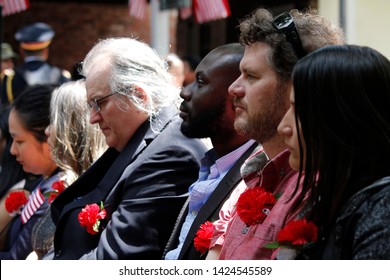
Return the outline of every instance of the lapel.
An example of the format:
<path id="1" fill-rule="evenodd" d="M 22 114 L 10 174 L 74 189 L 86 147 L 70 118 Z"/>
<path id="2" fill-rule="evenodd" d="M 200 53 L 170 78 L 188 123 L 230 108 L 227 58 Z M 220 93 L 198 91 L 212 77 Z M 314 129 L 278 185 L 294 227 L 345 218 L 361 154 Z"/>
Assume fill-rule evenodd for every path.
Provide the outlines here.
<path id="1" fill-rule="evenodd" d="M 235 163 L 216 188 L 209 197 L 206 202 L 197 215 L 187 235 L 180 253 L 178 259 L 182 259 L 182 258 L 186 252 L 193 243 L 194 238 L 201 224 L 208 220 L 213 219 L 212 222 L 219 218 L 219 211 L 225 201 L 228 197 L 231 192 L 237 184 L 241 179 L 240 168 L 244 162 L 258 145 L 255 141 L 242 155 Z M 188 211 L 188 204 L 187 206 L 187 213 Z M 179 230 L 180 232 L 181 226 Z"/>
<path id="2" fill-rule="evenodd" d="M 66 205 L 72 204 L 78 197 L 82 197 L 86 194 L 92 191 L 102 178 L 103 178 L 104 174 L 109 167 L 115 160 L 119 154 L 114 148 L 110 148 L 89 168 L 72 184 L 68 187 L 55 199 L 51 205 L 51 210 L 53 221 L 57 223 Z"/>
<path id="3" fill-rule="evenodd" d="M 180 212 L 173 228 L 173 229 L 163 253 L 162 257 L 163 261 L 165 259 L 165 255 L 171 250 L 175 249 L 178 245 L 178 241 L 182 226 L 188 213 L 189 197 L 188 197 L 183 206 Z"/>
<path id="4" fill-rule="evenodd" d="M 75 208 L 84 207 L 86 204 L 97 203 L 104 200 L 117 184 L 122 174 L 128 165 L 135 160 L 140 153 L 147 147 L 168 124 L 174 115 L 174 111 L 167 108 L 161 112 L 157 118 L 158 121 L 151 127 L 150 122 L 146 121 L 136 132 L 125 147 L 124 150 L 118 153 L 112 164 L 106 165 L 106 170 L 96 170 L 99 172 L 105 172 L 105 174 L 97 185 L 80 198 L 66 205 L 61 213 L 60 220 L 65 214 L 65 213 Z M 77 188 L 82 187 L 82 184 L 88 184 L 89 180 L 97 175 L 92 165 L 90 172 L 81 177 L 73 184 L 69 187 L 77 191 Z M 73 195 L 73 199 L 78 197 Z M 108 150 L 105 154 L 109 152 Z"/>

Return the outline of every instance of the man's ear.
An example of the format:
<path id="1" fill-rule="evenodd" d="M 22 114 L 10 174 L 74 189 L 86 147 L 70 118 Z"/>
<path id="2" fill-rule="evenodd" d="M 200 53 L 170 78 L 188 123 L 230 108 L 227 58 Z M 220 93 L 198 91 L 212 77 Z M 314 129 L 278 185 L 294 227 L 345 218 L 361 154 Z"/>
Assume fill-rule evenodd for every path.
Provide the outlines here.
<path id="1" fill-rule="evenodd" d="M 137 85 L 133 85 L 133 90 L 132 94 L 141 99 L 145 102 L 147 101 L 148 97 L 144 90 L 144 89 Z"/>

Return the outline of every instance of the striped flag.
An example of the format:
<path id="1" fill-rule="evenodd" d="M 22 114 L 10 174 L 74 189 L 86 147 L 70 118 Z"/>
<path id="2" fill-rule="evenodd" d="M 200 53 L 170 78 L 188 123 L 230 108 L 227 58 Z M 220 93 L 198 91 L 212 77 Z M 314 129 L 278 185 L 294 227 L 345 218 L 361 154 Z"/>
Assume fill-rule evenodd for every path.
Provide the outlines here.
<path id="1" fill-rule="evenodd" d="M 198 23 L 203 23 L 209 21 L 225 18 L 231 15 L 230 7 L 229 4 L 228 0 L 193 0 L 195 18 Z"/>
<path id="2" fill-rule="evenodd" d="M 145 19 L 145 13 L 147 5 L 147 4 L 146 0 L 129 0 L 129 14 L 134 17 L 138 19 L 143 20 Z"/>
<path id="3" fill-rule="evenodd" d="M 30 6 L 29 0 L 0 0 L 0 5 L 3 6 L 2 9 L 2 16 L 5 16 L 20 12 L 25 10 L 29 8 Z"/>
<path id="4" fill-rule="evenodd" d="M 42 193 L 41 192 L 40 187 L 36 187 L 38 188 L 29 196 L 29 199 L 27 203 L 23 209 L 21 215 L 21 219 L 23 224 L 27 223 L 27 222 L 42 205 L 43 204 L 45 199 Z"/>

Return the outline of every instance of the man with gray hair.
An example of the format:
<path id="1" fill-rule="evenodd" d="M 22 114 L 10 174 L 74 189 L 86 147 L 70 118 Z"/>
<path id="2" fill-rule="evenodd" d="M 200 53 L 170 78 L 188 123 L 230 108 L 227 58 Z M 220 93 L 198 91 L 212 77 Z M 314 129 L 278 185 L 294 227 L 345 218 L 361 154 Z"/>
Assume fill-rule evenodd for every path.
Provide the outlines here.
<path id="1" fill-rule="evenodd" d="M 200 140 L 186 138 L 180 131 L 181 120 L 175 106 L 178 89 L 172 85 L 172 77 L 167 71 L 167 66 L 163 58 L 147 45 L 134 39 L 126 38 L 111 38 L 98 42 L 87 55 L 83 63 L 82 73 L 86 78 L 87 100 L 91 109 L 90 122 L 98 124 L 106 138 L 109 149 L 74 183 L 67 188 L 52 204 L 52 217 L 57 226 L 54 242 L 55 251 L 54 259 L 159 259 L 173 227 L 176 218 L 187 196 L 188 186 L 198 177 L 199 161 L 206 149 Z"/>

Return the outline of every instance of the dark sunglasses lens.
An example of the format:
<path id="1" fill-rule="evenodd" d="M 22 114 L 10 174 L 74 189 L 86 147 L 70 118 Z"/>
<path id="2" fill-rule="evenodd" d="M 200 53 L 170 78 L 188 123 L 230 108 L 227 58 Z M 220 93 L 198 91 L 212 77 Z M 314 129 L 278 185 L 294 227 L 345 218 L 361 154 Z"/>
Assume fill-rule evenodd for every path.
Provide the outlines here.
<path id="1" fill-rule="evenodd" d="M 285 13 L 280 15 L 274 19 L 274 23 L 277 28 L 280 29 L 287 26 L 291 23 L 293 19 L 289 13 Z"/>

